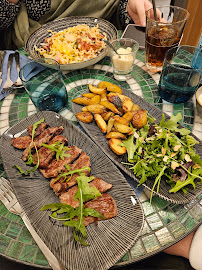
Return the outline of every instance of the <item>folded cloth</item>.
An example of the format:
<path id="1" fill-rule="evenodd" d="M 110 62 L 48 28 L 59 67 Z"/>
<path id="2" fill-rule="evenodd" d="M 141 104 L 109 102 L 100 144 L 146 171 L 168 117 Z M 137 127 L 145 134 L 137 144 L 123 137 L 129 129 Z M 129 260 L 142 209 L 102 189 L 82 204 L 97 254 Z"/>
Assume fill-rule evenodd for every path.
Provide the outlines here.
<path id="1" fill-rule="evenodd" d="M 35 62 L 29 62 L 31 63 L 27 63 L 26 67 L 25 65 L 24 67 L 21 71 L 23 70 L 23 72 L 20 72 L 20 77 L 24 82 L 28 81 L 33 77 L 35 76 L 42 71 L 46 69 L 46 66 L 43 65 L 39 63 Z"/>
<path id="2" fill-rule="evenodd" d="M 9 56 L 12 55 L 14 56 L 15 52 L 15 51 L 10 50 L 6 50 L 4 56 L 3 60 L 2 65 L 0 68 L 2 70 L 1 77 L 0 94 L 0 100 L 1 100 L 9 94 L 9 92 L 6 92 L 2 93 L 3 88 L 7 80 L 8 70 L 8 68 Z M 18 80 L 19 76 L 17 66 L 16 60 L 13 56 L 10 66 L 10 80 L 14 83 Z M 19 64 L 21 69 L 25 64 L 29 62 L 30 60 L 29 58 L 23 55 L 19 55 Z"/>
<path id="3" fill-rule="evenodd" d="M 189 258 L 190 263 L 193 268 L 197 270 L 202 270 L 202 225 L 200 225 L 200 226 L 197 230 L 193 238 L 190 249 Z"/>

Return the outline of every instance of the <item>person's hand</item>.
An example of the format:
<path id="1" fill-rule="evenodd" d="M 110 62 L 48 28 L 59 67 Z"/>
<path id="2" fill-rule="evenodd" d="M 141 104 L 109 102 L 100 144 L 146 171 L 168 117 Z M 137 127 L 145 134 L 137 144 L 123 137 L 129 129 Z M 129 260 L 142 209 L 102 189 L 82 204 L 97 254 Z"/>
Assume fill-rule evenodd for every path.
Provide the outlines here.
<path id="1" fill-rule="evenodd" d="M 146 26 L 146 16 L 145 12 L 153 7 L 151 2 L 148 0 L 128 0 L 127 9 L 129 16 L 131 17 L 135 24 L 142 26 Z M 160 21 L 161 19 L 161 15 L 160 10 L 157 9 L 157 16 Z"/>

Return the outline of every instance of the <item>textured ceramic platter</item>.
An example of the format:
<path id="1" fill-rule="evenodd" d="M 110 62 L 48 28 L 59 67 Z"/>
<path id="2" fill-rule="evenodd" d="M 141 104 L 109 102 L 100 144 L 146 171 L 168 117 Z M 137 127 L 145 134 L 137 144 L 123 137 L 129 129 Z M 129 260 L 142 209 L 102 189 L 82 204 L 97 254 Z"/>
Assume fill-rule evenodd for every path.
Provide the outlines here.
<path id="1" fill-rule="evenodd" d="M 67 18 L 61 19 L 48 23 L 44 25 L 38 29 L 33 33 L 31 35 L 28 39 L 26 45 L 26 49 L 29 54 L 31 58 L 35 59 L 44 57 L 40 55 L 40 53 L 35 50 L 35 46 L 40 47 L 40 44 L 45 42 L 45 38 L 49 37 L 50 32 L 49 34 L 48 30 L 55 31 L 53 32 L 58 32 L 70 27 L 76 26 L 80 24 L 85 24 L 89 26 L 89 27 L 93 27 L 97 25 L 102 33 L 106 33 L 107 40 L 111 40 L 116 39 L 118 34 L 116 29 L 114 25 L 107 21 L 103 19 L 90 17 L 69 17 Z M 94 64 L 101 60 L 107 53 L 107 46 L 98 54 L 98 56 L 89 60 L 80 62 L 79 63 L 65 64 L 60 65 L 62 70 L 72 70 L 84 68 Z"/>
<path id="2" fill-rule="evenodd" d="M 108 143 L 108 139 L 105 138 L 105 136 L 94 121 L 90 125 L 80 121 L 80 123 L 84 129 L 89 135 L 104 152 L 109 158 L 113 160 L 113 162 L 130 176 L 135 180 L 139 183 L 139 181 L 130 170 L 128 165 L 122 164 L 123 162 L 128 164 L 127 155 L 119 156 L 112 152 L 112 151 L 109 147 Z M 197 184 L 195 190 L 191 187 L 185 195 L 181 190 L 176 193 L 169 193 L 170 186 L 164 181 L 161 181 L 160 188 L 158 193 L 154 191 L 155 194 L 164 199 L 171 202 L 179 204 L 183 204 L 187 203 L 192 200 L 202 192 L 202 184 Z M 139 105 L 141 109 L 144 109 L 148 111 L 150 115 L 154 116 L 157 122 L 160 122 L 162 118 L 162 111 L 156 107 L 151 104 L 147 102 L 142 98 L 127 90 L 122 89 L 124 94 L 132 99 L 134 103 Z M 75 114 L 81 111 L 82 106 L 72 102 L 72 107 Z M 196 151 L 202 158 L 202 142 L 198 139 L 192 134 L 200 143 L 196 147 Z M 142 185 L 151 191 L 152 190 L 153 182 L 152 180 L 148 180 Z M 167 120 L 170 117 L 164 113 Z M 79 95 L 82 92 L 80 91 Z M 86 90 L 83 91 L 86 92 Z"/>
<path id="3" fill-rule="evenodd" d="M 1 154 L 5 170 L 20 203 L 30 220 L 32 224 L 42 239 L 63 265 L 69 269 L 79 270 L 86 269 L 108 269 L 118 261 L 134 243 L 141 231 L 143 224 L 143 212 L 138 199 L 134 192 L 118 169 L 90 139 L 77 128 L 60 115 L 53 112 L 40 112 L 21 121 L 6 131 L 3 135 L 1 141 Z M 91 160 L 91 175 L 97 176 L 112 184 L 113 188 L 108 193 L 115 199 L 118 209 L 118 216 L 112 219 L 98 222 L 98 225 L 92 224 L 87 227 L 87 242 L 91 245 L 88 247 L 83 247 L 80 243 L 76 243 L 73 237 L 72 229 L 61 225 L 61 223 L 55 223 L 49 219 L 50 212 L 46 211 L 42 212 L 40 210 L 43 205 L 60 201 L 49 186 L 49 180 L 44 178 L 40 172 L 36 171 L 30 175 L 25 177 L 19 175 L 13 165 L 16 164 L 22 167 L 22 169 L 26 169 L 26 164 L 21 160 L 22 152 L 13 148 L 10 143 L 13 136 L 25 136 L 27 127 L 45 117 L 45 122 L 52 126 L 63 126 L 64 130 L 62 134 L 68 139 L 68 145 L 75 145 L 80 148 L 90 156 Z M 131 200 L 135 201 L 133 205 Z"/>

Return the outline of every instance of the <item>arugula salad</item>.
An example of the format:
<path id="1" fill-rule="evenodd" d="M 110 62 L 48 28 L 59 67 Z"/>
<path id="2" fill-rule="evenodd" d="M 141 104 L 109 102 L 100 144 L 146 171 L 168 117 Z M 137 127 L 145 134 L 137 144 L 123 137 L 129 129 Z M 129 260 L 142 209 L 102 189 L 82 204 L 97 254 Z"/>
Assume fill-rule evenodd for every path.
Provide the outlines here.
<path id="1" fill-rule="evenodd" d="M 163 113 L 160 123 L 154 123 L 155 119 L 149 116 L 147 123 L 142 129 L 134 129 L 134 134 L 128 137 L 128 139 L 122 141 L 121 145 L 126 147 L 128 158 L 128 163 L 123 163 L 130 166 L 130 168 L 139 180 L 139 186 L 149 179 L 153 179 L 150 202 L 154 189 L 158 194 L 161 181 L 166 181 L 170 186 L 169 193 L 174 193 L 181 190 L 185 193 L 187 192 L 190 185 L 195 189 L 196 183 L 202 183 L 202 161 L 199 155 L 195 153 L 193 146 L 200 143 L 191 135 L 189 130 L 185 128 L 179 128 L 178 122 L 183 118 L 179 112 L 176 116 L 172 115 L 170 119 L 166 121 Z"/>

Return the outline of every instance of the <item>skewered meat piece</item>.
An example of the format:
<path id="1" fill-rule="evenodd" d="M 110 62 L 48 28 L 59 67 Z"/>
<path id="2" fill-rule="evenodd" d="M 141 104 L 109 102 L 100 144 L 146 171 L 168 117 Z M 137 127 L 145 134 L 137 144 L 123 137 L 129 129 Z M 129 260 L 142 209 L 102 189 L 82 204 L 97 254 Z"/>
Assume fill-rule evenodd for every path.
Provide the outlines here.
<path id="1" fill-rule="evenodd" d="M 35 131 L 34 137 L 36 137 L 42 133 L 48 126 L 47 123 L 42 122 L 37 128 Z M 29 126 L 27 132 L 28 130 L 28 133 L 31 137 L 32 135 L 33 125 L 31 126 Z"/>
<path id="2" fill-rule="evenodd" d="M 50 184 L 57 196 L 62 195 L 60 194 L 66 191 L 66 190 L 77 183 L 76 179 L 79 175 L 80 174 L 76 173 L 71 176 L 67 176 L 67 178 L 64 182 L 64 178 L 62 176 L 57 182 L 56 179 L 58 178 L 55 178 L 51 179 Z M 87 156 L 85 152 L 82 152 L 79 158 L 72 164 L 70 166 L 71 171 L 75 170 L 76 169 L 80 169 L 85 167 L 89 167 L 89 169 L 91 165 L 89 156 Z M 89 170 L 85 170 L 81 172 L 84 173 L 87 177 L 90 173 L 90 171 Z M 67 168 L 66 170 L 65 168 L 64 172 L 68 172 Z M 69 181 L 67 180 L 70 179 Z"/>
<path id="3" fill-rule="evenodd" d="M 46 168 L 54 157 L 55 156 L 55 152 L 48 148 L 43 146 L 38 150 L 39 160 L 39 168 Z M 65 145 L 67 145 L 68 140 L 63 136 L 61 135 L 57 135 L 59 136 L 55 136 L 48 144 L 49 145 L 51 145 L 58 141 L 59 141 Z M 34 160 L 33 164 L 37 164 L 38 160 L 38 159 L 36 152 L 33 156 Z"/>
<path id="4" fill-rule="evenodd" d="M 69 154 L 71 156 L 67 157 L 64 157 L 64 160 L 60 159 L 58 162 L 56 159 L 52 160 L 52 162 L 48 165 L 49 166 L 43 169 L 40 169 L 41 173 L 47 178 L 57 177 L 59 172 L 63 172 L 65 170 L 65 166 L 67 163 L 67 165 L 71 163 L 78 157 L 82 150 L 75 146 L 71 146 L 70 145 L 69 150 L 66 151 L 65 154 Z"/>
<path id="5" fill-rule="evenodd" d="M 79 205 L 79 201 L 74 199 L 74 196 L 78 190 L 78 186 L 77 185 L 69 189 L 68 190 L 68 191 L 64 193 L 60 196 L 60 201 L 61 203 L 65 203 L 72 206 L 72 207 L 77 208 Z M 105 192 L 113 187 L 112 186 L 112 185 L 108 183 L 107 183 L 103 180 L 101 178 L 95 177 L 89 184 L 90 187 L 96 187 L 100 192 L 101 193 Z"/>
<path id="6" fill-rule="evenodd" d="M 102 196 L 88 202 L 84 205 L 85 208 L 89 208 L 88 207 L 96 210 L 100 213 L 106 218 L 104 219 L 110 219 L 114 217 L 118 214 L 116 202 L 114 200 L 109 194 L 105 193 Z M 91 223 L 95 222 L 103 219 L 94 217 L 90 216 L 87 216 L 89 217 L 84 217 L 84 225 L 87 226 Z M 79 218 L 75 218 L 76 221 Z"/>
<path id="7" fill-rule="evenodd" d="M 25 137 L 20 137 L 14 138 L 12 139 L 11 144 L 16 148 L 20 149 L 24 149 L 28 147 L 29 147 L 30 144 L 32 139 L 31 138 L 30 136 L 23 136 Z"/>
<path id="8" fill-rule="evenodd" d="M 51 127 L 46 129 L 38 136 L 34 139 L 35 144 L 37 148 L 40 148 L 41 144 L 44 143 L 49 143 L 50 140 L 55 136 L 60 134 L 64 129 L 61 125 L 60 127 Z M 24 150 L 22 158 L 24 162 L 25 161 L 26 161 L 28 157 L 29 153 L 29 149 L 31 146 L 31 149 L 35 148 L 34 143 L 32 143 Z"/>

